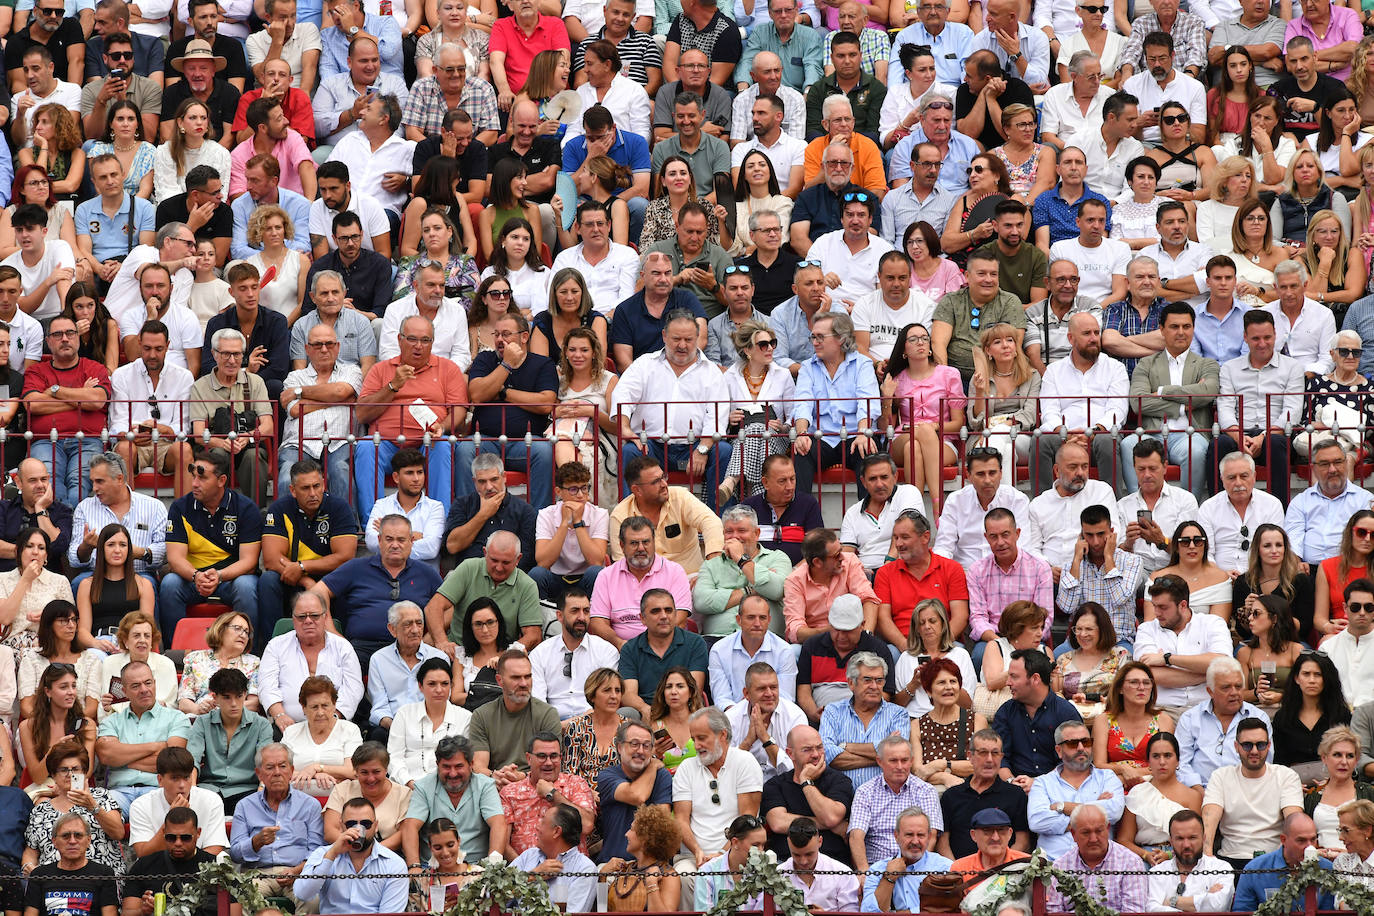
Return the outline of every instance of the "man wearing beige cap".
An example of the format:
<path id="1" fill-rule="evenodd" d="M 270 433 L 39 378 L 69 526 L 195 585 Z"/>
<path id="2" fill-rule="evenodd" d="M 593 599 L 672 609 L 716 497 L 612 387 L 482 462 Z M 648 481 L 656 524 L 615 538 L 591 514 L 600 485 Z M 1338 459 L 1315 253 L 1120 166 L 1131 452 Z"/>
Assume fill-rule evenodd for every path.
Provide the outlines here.
<path id="1" fill-rule="evenodd" d="M 220 76 L 228 63 L 224 57 L 215 54 L 209 42 L 198 37 L 187 42 L 184 54 L 171 59 L 170 66 L 184 77 L 164 89 L 160 135 L 163 142 L 168 142 L 177 126 L 175 115 L 185 100 L 193 98 L 207 105 L 211 115 L 207 138 L 220 142 L 227 147 L 234 145 L 231 130 L 241 92 Z"/>
<path id="2" fill-rule="evenodd" d="M 885 642 L 864 629 L 864 610 L 862 601 L 854 594 L 842 594 L 833 601 L 828 614 L 829 628 L 805 641 L 801 646 L 797 667 L 796 701 L 814 725 L 820 722 L 822 709 L 833 703 L 850 701 L 853 695 L 845 672 L 851 659 L 859 652 L 872 653 L 886 659 L 892 658 Z M 883 693 L 884 698 L 891 698 L 896 691 L 892 668 L 890 664 L 884 676 Z"/>

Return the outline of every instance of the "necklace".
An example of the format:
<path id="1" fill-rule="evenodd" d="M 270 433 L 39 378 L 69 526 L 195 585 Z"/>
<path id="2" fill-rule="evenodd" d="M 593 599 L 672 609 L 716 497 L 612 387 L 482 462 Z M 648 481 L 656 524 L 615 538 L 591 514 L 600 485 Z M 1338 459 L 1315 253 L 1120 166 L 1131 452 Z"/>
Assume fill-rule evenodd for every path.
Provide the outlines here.
<path id="1" fill-rule="evenodd" d="M 139 142 L 135 141 L 132 145 L 120 147 L 117 143 L 112 144 L 113 148 L 116 152 L 126 152 L 131 151 L 137 148 Z"/>
<path id="2" fill-rule="evenodd" d="M 994 374 L 998 377 L 1006 378 L 1014 375 L 1014 370 L 1009 370 L 1005 372 L 994 370 Z"/>

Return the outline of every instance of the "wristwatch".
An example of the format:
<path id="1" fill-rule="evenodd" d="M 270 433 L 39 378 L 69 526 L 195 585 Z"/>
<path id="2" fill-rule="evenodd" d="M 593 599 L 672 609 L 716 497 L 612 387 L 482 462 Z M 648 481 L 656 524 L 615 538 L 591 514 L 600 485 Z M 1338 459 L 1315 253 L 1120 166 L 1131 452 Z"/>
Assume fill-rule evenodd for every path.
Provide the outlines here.
<path id="1" fill-rule="evenodd" d="M 586 528 L 587 526 L 586 522 L 579 520 L 571 525 L 572 529 Z"/>
<path id="2" fill-rule="evenodd" d="M 765 749 L 775 746 L 776 742 L 770 738 L 768 741 L 762 743 L 761 747 Z"/>
<path id="3" fill-rule="evenodd" d="M 1008 56 L 1008 64 L 1015 64 L 1024 56 L 1022 52 L 1019 51 L 1015 53 Z"/>
<path id="4" fill-rule="evenodd" d="M 361 31 L 361 27 L 354 25 L 348 30 L 348 34 L 350 38 L 356 35 Z"/>
<path id="5" fill-rule="evenodd" d="M 801 785 L 803 788 L 808 787 L 815 787 L 815 782 L 810 779 L 806 779 L 801 782 Z"/>
<path id="6" fill-rule="evenodd" d="M 747 556 L 742 556 L 736 561 L 736 565 L 742 570 L 748 563 L 752 562 L 752 559 Z"/>
<path id="7" fill-rule="evenodd" d="M 54 384 L 49 388 L 50 394 L 55 396 L 59 391 L 61 386 L 57 384 Z"/>
<path id="8" fill-rule="evenodd" d="M 706 456 L 710 451 L 710 446 L 704 443 L 696 445 L 696 452 L 701 455 Z"/>
<path id="9" fill-rule="evenodd" d="M 544 796 L 545 800 L 550 801 L 548 802 L 553 803 L 555 795 L 556 789 L 552 787 Z"/>
<path id="10" fill-rule="evenodd" d="M 1164 652 L 1163 657 L 1164 663 L 1166 667 L 1171 667 L 1171 657 L 1172 653 L 1168 652 Z"/>

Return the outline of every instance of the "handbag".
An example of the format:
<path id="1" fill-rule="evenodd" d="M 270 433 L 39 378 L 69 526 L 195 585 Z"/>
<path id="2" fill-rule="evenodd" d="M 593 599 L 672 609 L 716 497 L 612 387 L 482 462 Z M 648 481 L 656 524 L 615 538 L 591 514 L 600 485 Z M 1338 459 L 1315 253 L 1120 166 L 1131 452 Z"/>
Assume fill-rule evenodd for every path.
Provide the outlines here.
<path id="1" fill-rule="evenodd" d="M 929 913 L 956 913 L 960 911 L 960 905 L 965 895 L 965 881 L 958 873 L 930 873 L 922 880 L 918 891 L 921 911 Z"/>

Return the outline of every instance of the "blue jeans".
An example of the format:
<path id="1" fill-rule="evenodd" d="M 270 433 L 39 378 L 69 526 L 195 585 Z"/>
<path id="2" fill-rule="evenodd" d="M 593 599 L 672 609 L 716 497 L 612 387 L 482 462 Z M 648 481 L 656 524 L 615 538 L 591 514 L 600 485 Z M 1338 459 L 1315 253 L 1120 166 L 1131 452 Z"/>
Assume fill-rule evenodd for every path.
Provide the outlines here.
<path id="1" fill-rule="evenodd" d="M 111 787 L 109 791 L 119 808 L 127 817 L 133 803 L 140 797 L 158 789 L 156 786 L 127 786 L 125 787 Z"/>
<path id="2" fill-rule="evenodd" d="M 191 582 L 174 573 L 169 573 L 162 581 L 160 587 L 160 605 L 158 609 L 158 624 L 164 634 L 175 633 L 176 624 L 185 617 L 188 605 L 206 601 Z M 259 618 L 258 575 L 250 573 L 220 584 L 211 597 L 217 598 L 248 618 L 255 634 L 261 633 Z"/>
<path id="3" fill-rule="evenodd" d="M 356 444 L 353 462 L 357 493 L 356 508 L 360 519 L 366 521 L 370 516 L 372 506 L 384 488 L 385 477 L 389 473 L 391 460 L 400 447 L 394 442 L 383 440 L 378 444 L 369 438 L 359 440 Z M 427 493 L 446 507 L 451 504 L 453 491 L 452 478 L 452 445 L 446 440 L 435 441 L 426 449 L 418 439 L 416 446 L 428 454 L 427 481 Z"/>
<path id="4" fill-rule="evenodd" d="M 258 576 L 257 593 L 259 619 L 254 626 L 253 651 L 260 656 L 271 638 L 273 629 L 278 621 L 289 614 L 290 602 L 302 589 L 297 586 L 288 586 L 283 583 L 279 573 L 274 570 L 265 570 Z"/>
<path id="5" fill-rule="evenodd" d="M 1125 493 L 1134 492 L 1138 487 L 1138 480 L 1134 471 L 1132 452 L 1136 444 L 1144 438 L 1165 442 L 1169 462 L 1180 467 L 1183 479 L 1187 482 L 1188 489 L 1195 494 L 1202 494 L 1207 476 L 1207 452 L 1209 444 L 1208 438 L 1200 433 L 1188 433 L 1184 431 L 1170 431 L 1165 439 L 1157 434 L 1132 434 L 1123 438 L 1120 451 L 1122 477 Z"/>
<path id="6" fill-rule="evenodd" d="M 82 439 L 66 438 L 54 442 L 47 438 L 34 438 L 29 455 L 42 462 L 50 471 L 55 500 L 73 507 L 92 492 L 89 473 L 91 461 L 104 449 L 99 438 L 88 436 Z"/>
<path id="7" fill-rule="evenodd" d="M 719 513 L 717 491 L 724 469 L 728 466 L 731 448 L 725 441 L 718 441 L 707 454 L 704 476 L 706 495 L 704 502 L 715 512 Z M 650 439 L 646 442 L 648 455 L 656 459 L 665 469 L 672 468 L 681 469 L 687 467 L 696 445 L 676 444 L 667 446 L 665 459 L 665 447 L 663 442 Z M 630 440 L 622 445 L 620 455 L 620 468 L 625 468 L 631 460 L 647 454 L 639 448 L 639 440 Z M 629 494 L 627 477 L 621 473 L 621 499 Z"/>
<path id="8" fill-rule="evenodd" d="M 638 239 L 641 234 L 649 202 L 646 197 L 624 198 L 628 208 L 630 225 L 629 230 L 631 239 Z"/>
<path id="9" fill-rule="evenodd" d="M 327 492 L 345 501 L 349 500 L 352 479 L 349 466 L 349 457 L 350 449 L 347 443 L 339 443 L 328 454 L 327 459 L 319 462 L 327 467 Z M 287 493 L 290 485 L 290 471 L 292 465 L 306 455 L 302 455 L 298 446 L 287 446 L 279 449 L 278 455 L 279 467 L 279 474 L 276 492 L 279 498 Z"/>
<path id="10" fill-rule="evenodd" d="M 568 588 L 579 588 L 590 597 L 596 579 L 603 566 L 591 566 L 572 583 L 568 583 L 562 575 L 554 573 L 546 568 L 535 566 L 529 572 L 530 577 L 534 580 L 538 588 L 541 600 L 557 603 Z"/>
<path id="11" fill-rule="evenodd" d="M 527 473 L 529 478 L 527 500 L 533 507 L 540 508 L 553 504 L 553 447 L 550 441 L 534 440 L 528 445 L 522 440 L 513 440 L 506 443 L 503 457 L 507 470 Z M 456 451 L 457 468 L 455 489 L 458 497 L 469 496 L 475 492 L 471 469 L 472 463 L 478 452 L 502 455 L 502 446 L 497 438 L 484 438 L 479 445 L 470 440 L 458 441 Z"/>

